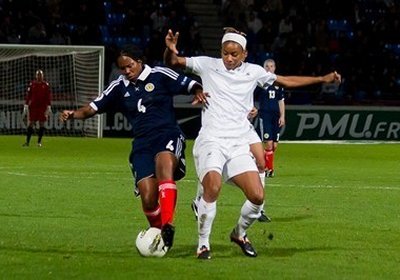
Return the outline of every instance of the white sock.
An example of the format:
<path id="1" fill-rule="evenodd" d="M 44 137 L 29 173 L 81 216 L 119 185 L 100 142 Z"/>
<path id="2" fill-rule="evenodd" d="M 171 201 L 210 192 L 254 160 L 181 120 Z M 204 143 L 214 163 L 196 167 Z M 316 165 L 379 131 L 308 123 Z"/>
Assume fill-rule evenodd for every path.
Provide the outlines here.
<path id="1" fill-rule="evenodd" d="M 199 237 L 198 250 L 204 245 L 208 248 L 210 248 L 209 239 L 211 232 L 213 222 L 216 215 L 216 201 L 211 203 L 207 203 L 202 197 L 198 203 L 198 231 Z"/>
<path id="2" fill-rule="evenodd" d="M 246 200 L 241 209 L 241 215 L 239 218 L 238 223 L 236 228 L 236 232 L 239 237 L 243 237 L 246 233 L 246 231 L 260 215 L 262 205 L 257 205 L 253 203 L 248 200 Z"/>
<path id="3" fill-rule="evenodd" d="M 197 184 L 197 188 L 195 200 L 195 204 L 196 202 L 197 206 L 203 194 L 204 190 L 202 185 L 200 181 L 198 181 Z"/>
<path id="4" fill-rule="evenodd" d="M 265 172 L 261 172 L 260 174 L 259 172 L 259 176 L 262 184 L 263 189 L 265 189 Z M 265 198 L 264 200 L 264 202 L 261 206 L 261 210 L 259 211 L 263 211 L 265 202 Z"/>
<path id="5" fill-rule="evenodd" d="M 259 175 L 261 182 L 263 188 L 265 188 L 265 172 L 261 172 L 260 174 L 259 172 Z"/>

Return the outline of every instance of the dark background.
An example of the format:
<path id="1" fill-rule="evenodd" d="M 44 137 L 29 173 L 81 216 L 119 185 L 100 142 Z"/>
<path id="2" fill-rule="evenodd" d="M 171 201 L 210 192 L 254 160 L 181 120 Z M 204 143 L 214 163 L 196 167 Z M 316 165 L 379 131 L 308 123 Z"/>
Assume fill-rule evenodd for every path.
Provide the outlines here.
<path id="1" fill-rule="evenodd" d="M 400 0 L 357 0 L 341 1 L 319 0 L 256 0 L 250 1 L 228 0 L 214 0 L 213 4 L 218 6 L 221 26 L 233 26 L 247 33 L 249 55 L 248 61 L 260 64 L 267 58 L 273 58 L 277 63 L 277 73 L 283 75 L 322 75 L 335 69 L 343 75 L 343 82 L 339 88 L 326 88 L 319 85 L 286 92 L 286 104 L 360 105 L 393 106 L 400 106 Z M 144 1 L 112 0 L 107 1 L 83 0 L 78 2 L 62 0 L 0 0 L 0 43 L 21 44 L 96 45 L 104 45 L 106 49 L 105 84 L 113 77 L 113 63 L 116 51 L 123 44 L 135 44 L 142 48 L 147 58 L 147 63 L 153 66 L 162 64 L 162 55 L 164 48 L 164 37 L 168 28 L 181 32 L 180 41 L 185 43 L 180 47 L 181 54 L 188 56 L 205 54 L 204 46 L 195 16 L 189 13 L 185 5 L 189 0 Z M 256 27 L 255 21 L 262 27 Z"/>

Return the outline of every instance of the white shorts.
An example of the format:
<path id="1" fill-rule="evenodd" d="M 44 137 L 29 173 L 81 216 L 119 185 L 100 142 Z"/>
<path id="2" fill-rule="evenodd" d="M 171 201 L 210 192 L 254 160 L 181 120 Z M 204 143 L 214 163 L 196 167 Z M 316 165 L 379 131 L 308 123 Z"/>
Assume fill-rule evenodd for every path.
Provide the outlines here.
<path id="1" fill-rule="evenodd" d="M 260 143 L 262 142 L 259 136 L 253 126 L 252 128 L 249 132 L 245 135 L 248 140 L 249 145 L 256 143 Z"/>
<path id="2" fill-rule="evenodd" d="M 225 182 L 237 175 L 250 171 L 258 171 L 255 161 L 250 151 L 248 139 L 244 138 L 220 138 L 206 137 L 200 134 L 196 139 L 194 145 L 193 152 L 196 170 L 199 180 L 203 181 L 204 176 L 211 171 L 215 171 L 222 175 Z"/>

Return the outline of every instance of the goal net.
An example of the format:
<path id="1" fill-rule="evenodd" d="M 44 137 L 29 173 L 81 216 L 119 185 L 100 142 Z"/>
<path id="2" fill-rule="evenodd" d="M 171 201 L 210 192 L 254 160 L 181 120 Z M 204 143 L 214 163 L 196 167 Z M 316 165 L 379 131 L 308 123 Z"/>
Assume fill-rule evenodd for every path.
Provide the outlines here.
<path id="1" fill-rule="evenodd" d="M 25 101 L 26 91 L 29 84 L 35 77 L 36 69 L 43 69 L 45 80 L 49 83 L 52 93 L 52 112 L 45 124 L 46 135 L 61 136 L 81 136 L 102 137 L 102 117 L 98 116 L 85 120 L 74 120 L 64 123 L 59 121 L 58 116 L 61 111 L 75 109 L 87 104 L 102 92 L 104 75 L 104 46 L 70 46 L 48 45 L 20 45 L 0 44 L 0 135 L 25 134 L 27 123 L 23 113 L 23 106 Z"/>

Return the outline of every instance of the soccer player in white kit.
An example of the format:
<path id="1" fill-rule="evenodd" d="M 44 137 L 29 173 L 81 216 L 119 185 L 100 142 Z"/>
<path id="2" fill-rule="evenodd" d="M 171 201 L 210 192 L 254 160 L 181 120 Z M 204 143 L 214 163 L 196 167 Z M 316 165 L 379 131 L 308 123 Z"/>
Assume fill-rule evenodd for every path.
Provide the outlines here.
<path id="1" fill-rule="evenodd" d="M 295 87 L 324 82 L 340 81 L 340 75 L 334 72 L 321 77 L 289 76 L 279 76 L 265 71 L 260 65 L 244 62 L 247 55 L 245 34 L 229 27 L 225 32 L 222 39 L 221 58 L 213 58 L 205 56 L 187 58 L 178 56 L 177 45 L 179 34 L 169 30 L 165 38 L 166 48 L 164 55 L 164 62 L 169 66 L 183 68 L 202 78 L 203 92 L 195 97 L 204 104 L 202 112 L 202 126 L 195 141 L 193 152 L 197 175 L 204 188 L 203 195 L 198 204 L 198 232 L 199 236 L 197 253 L 198 259 L 210 259 L 210 237 L 212 225 L 216 214 L 216 202 L 222 186 L 222 179 L 238 186 L 243 192 L 247 199 L 242 207 L 238 222 L 230 234 L 230 240 L 240 246 L 245 256 L 256 257 L 257 253 L 248 238 L 246 231 L 260 215 L 264 198 L 264 192 L 256 164 L 250 152 L 248 133 L 254 133 L 254 128 L 247 118 L 254 105 L 253 95 L 254 89 L 258 86 L 264 87 L 276 83 L 286 87 Z"/>

